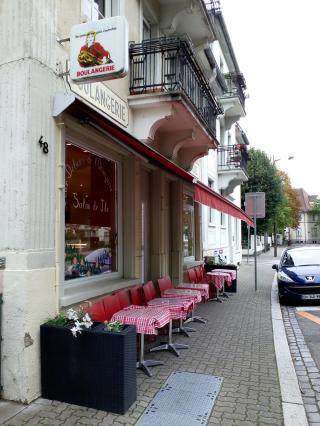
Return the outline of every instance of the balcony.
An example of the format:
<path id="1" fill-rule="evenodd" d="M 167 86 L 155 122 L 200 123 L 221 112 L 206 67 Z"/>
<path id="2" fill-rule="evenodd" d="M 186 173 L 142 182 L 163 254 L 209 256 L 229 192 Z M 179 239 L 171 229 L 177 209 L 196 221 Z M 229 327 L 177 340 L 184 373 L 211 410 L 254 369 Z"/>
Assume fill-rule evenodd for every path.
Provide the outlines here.
<path id="1" fill-rule="evenodd" d="M 223 192 L 224 195 L 228 195 L 232 193 L 235 187 L 248 180 L 247 170 L 247 166 L 249 158 L 246 145 L 242 144 L 235 145 L 220 146 L 218 149 L 218 165 L 219 183 L 219 187 Z"/>
<path id="2" fill-rule="evenodd" d="M 219 0 L 203 0 L 215 31 L 216 36 L 225 59 L 226 60 L 229 72 L 223 76 L 224 77 L 227 88 L 219 97 L 219 101 L 224 109 L 227 120 L 228 128 L 242 117 L 245 117 L 245 104 L 246 94 L 245 96 L 246 83 L 243 75 L 240 71 L 230 38 L 222 13 Z M 220 81 L 221 77 L 219 73 L 217 74 L 218 83 L 222 86 Z"/>
<path id="3" fill-rule="evenodd" d="M 216 139 L 216 120 L 218 115 L 223 113 L 196 59 L 189 39 L 185 36 L 146 40 L 138 44 L 131 44 L 129 49 L 130 63 L 130 88 L 129 105 L 133 109 L 134 119 L 134 132 L 136 136 L 153 146 L 162 153 L 176 162 L 184 149 L 184 155 L 188 150 L 190 158 L 192 147 L 195 157 L 192 161 L 206 154 L 209 148 L 215 148 L 217 144 Z M 182 159 L 181 166 L 190 169 L 192 166 L 186 157 Z M 172 140 L 169 147 L 167 137 L 169 133 Z"/>

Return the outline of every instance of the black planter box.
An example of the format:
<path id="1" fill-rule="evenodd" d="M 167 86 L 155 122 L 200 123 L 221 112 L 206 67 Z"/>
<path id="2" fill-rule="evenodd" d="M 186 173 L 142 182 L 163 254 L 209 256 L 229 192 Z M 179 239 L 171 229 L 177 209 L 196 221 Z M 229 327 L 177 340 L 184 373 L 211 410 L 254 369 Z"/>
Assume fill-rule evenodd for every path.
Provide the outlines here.
<path id="1" fill-rule="evenodd" d="M 221 264 L 223 265 L 214 264 L 216 265 L 206 264 L 204 266 L 206 272 L 209 272 L 215 269 L 226 269 L 235 270 L 237 274 L 237 266 L 232 264 Z M 226 286 L 225 287 L 225 292 L 236 293 L 237 291 L 237 275 L 236 277 L 233 281 L 232 279 L 232 283 L 230 287 Z"/>
<path id="2" fill-rule="evenodd" d="M 62 327 L 43 324 L 40 328 L 41 360 L 41 376 L 42 396 L 45 398 L 107 411 L 124 414 L 136 399 L 137 386 L 136 375 L 136 331 L 134 326 L 128 325 L 119 333 L 104 331 L 102 324 L 90 329 L 85 329 L 75 338 L 68 327 Z"/>

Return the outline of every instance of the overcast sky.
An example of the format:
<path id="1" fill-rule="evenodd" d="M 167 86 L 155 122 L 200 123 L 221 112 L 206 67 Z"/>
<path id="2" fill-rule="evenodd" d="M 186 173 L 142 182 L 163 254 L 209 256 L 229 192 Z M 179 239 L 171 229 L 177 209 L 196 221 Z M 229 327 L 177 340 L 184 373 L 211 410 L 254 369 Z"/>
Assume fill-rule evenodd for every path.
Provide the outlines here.
<path id="1" fill-rule="evenodd" d="M 276 159 L 280 159 L 276 166 L 288 173 L 293 186 L 297 188 L 302 187 L 311 195 L 316 194 L 320 195 L 320 151 L 318 126 L 320 122 L 320 0 L 271 0 L 267 1 L 255 0 L 221 0 L 221 7 L 241 72 L 244 74 L 247 84 L 249 97 L 246 101 L 247 116 L 239 121 L 247 135 L 251 146 L 261 149 Z M 287 161 L 289 156 L 294 156 L 293 160 Z"/>

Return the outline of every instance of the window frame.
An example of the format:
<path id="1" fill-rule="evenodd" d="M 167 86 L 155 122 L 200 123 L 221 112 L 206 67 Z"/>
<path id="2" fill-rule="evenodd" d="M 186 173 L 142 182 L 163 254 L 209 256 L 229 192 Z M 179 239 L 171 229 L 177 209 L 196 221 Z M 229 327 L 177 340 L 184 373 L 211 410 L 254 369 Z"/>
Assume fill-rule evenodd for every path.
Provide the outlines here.
<path id="1" fill-rule="evenodd" d="M 184 189 L 183 192 L 183 213 L 184 215 L 185 208 L 184 195 L 188 196 L 188 197 L 192 198 L 193 201 L 192 206 L 193 213 L 192 218 L 192 254 L 187 256 L 184 255 L 184 240 L 183 243 L 183 254 L 184 262 L 186 262 L 191 261 L 195 259 L 195 249 L 196 251 L 195 245 L 196 241 L 195 240 L 195 203 L 193 194 L 191 192 Z M 182 229 L 182 237 L 184 237 L 184 229 Z"/>
<path id="2" fill-rule="evenodd" d="M 65 224 L 64 211 L 63 207 L 63 218 L 61 215 L 61 233 L 60 254 L 59 256 L 62 267 L 60 268 L 59 281 L 61 284 L 60 302 L 64 305 L 64 301 L 66 298 L 66 290 L 70 293 L 74 293 L 74 298 L 77 299 L 79 294 L 85 290 L 88 286 L 99 293 L 99 284 L 111 282 L 111 281 L 123 279 L 123 227 L 122 223 L 123 219 L 122 205 L 123 193 L 122 188 L 123 172 L 123 168 L 121 160 L 108 150 L 100 149 L 93 145 L 95 139 L 88 139 L 92 142 L 85 142 L 67 133 L 62 144 L 63 162 L 64 166 L 63 171 L 63 180 L 65 188 L 65 164 L 66 146 L 68 142 L 77 147 L 88 151 L 92 154 L 112 161 L 116 163 L 117 179 L 116 187 L 117 191 L 116 204 L 117 242 L 118 270 L 107 274 L 101 274 L 94 276 L 77 278 L 70 280 L 65 280 L 64 273 Z"/>
<path id="3" fill-rule="evenodd" d="M 210 207 L 208 207 L 209 211 L 207 212 L 209 213 L 208 218 L 208 225 L 211 226 L 211 227 L 216 225 L 216 210 Z M 214 190 L 214 185 L 215 183 L 213 179 L 209 177 L 208 180 L 208 187 L 213 190 Z"/>

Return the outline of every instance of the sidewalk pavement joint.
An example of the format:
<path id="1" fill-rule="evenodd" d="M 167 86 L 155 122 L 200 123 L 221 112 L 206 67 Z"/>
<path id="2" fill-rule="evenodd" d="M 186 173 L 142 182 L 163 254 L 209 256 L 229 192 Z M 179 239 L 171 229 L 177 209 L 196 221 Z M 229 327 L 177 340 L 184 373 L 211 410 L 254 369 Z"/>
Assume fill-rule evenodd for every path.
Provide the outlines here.
<path id="1" fill-rule="evenodd" d="M 274 342 L 279 378 L 281 392 L 283 412 L 285 426 L 307 426 L 308 423 L 298 380 L 292 360 L 287 339 L 280 306 L 278 299 L 278 294 L 276 280 L 276 274 L 272 283 L 271 298 L 272 321 L 274 336 Z"/>

